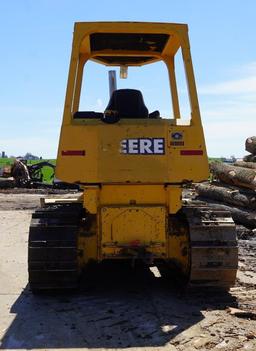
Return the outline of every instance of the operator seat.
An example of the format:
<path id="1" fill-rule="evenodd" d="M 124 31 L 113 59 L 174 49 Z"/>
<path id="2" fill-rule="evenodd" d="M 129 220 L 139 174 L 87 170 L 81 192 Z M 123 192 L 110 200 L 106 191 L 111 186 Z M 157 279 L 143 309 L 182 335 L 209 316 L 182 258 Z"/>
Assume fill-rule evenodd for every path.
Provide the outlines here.
<path id="1" fill-rule="evenodd" d="M 144 103 L 142 94 L 139 90 L 131 89 L 121 89 L 113 91 L 113 92 L 107 107 L 106 106 L 105 114 L 110 114 L 114 115 L 119 118 L 148 118 L 149 116 L 148 110 Z"/>

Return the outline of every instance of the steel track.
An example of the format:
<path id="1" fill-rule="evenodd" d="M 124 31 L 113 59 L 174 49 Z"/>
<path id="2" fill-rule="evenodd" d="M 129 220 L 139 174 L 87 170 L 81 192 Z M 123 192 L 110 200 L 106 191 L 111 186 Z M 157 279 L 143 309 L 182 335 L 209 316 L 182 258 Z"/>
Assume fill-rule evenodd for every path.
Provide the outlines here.
<path id="1" fill-rule="evenodd" d="M 190 272 L 188 285 L 192 287 L 207 287 L 207 286 L 227 289 L 235 284 L 237 268 L 238 268 L 238 248 L 235 225 L 229 212 L 222 209 L 212 209 L 206 205 L 193 204 L 182 207 L 185 214 L 188 222 L 190 242 Z"/>
<path id="2" fill-rule="evenodd" d="M 29 232 L 28 263 L 29 282 L 32 291 L 56 289 L 67 289 L 76 288 L 79 274 L 78 257 L 77 247 L 78 235 L 83 209 L 81 204 L 75 203 L 58 204 L 45 207 L 38 210 L 33 213 Z"/>

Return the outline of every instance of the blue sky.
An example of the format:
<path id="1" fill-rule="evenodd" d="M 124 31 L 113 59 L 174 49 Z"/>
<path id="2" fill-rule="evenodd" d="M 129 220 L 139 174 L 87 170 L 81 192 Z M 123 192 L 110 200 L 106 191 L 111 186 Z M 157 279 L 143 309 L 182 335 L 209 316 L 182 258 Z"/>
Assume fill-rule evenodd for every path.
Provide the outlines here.
<path id="1" fill-rule="evenodd" d="M 9 156 L 29 152 L 49 158 L 56 156 L 57 146 L 63 108 L 72 39 L 73 25 L 74 21 L 144 21 L 188 23 L 190 36 L 192 54 L 202 116 L 209 156 L 229 156 L 233 154 L 240 157 L 244 155 L 244 141 L 247 136 L 256 135 L 256 24 L 255 20 L 256 4 L 255 0 L 217 0 L 213 1 L 199 0 L 165 0 L 161 1 L 139 0 L 122 1 L 110 0 L 93 1 L 81 0 L 0 0 L 0 30 L 1 44 L 0 67 L 1 90 L 0 97 L 0 151 L 5 150 Z M 145 97 L 145 101 L 150 110 L 159 108 L 162 114 L 168 114 L 170 107 L 169 94 L 164 65 L 157 63 L 150 71 L 149 66 L 140 72 L 130 69 L 128 82 L 118 82 L 118 87 L 129 86 L 141 89 Z M 87 68 L 88 74 L 84 85 L 92 88 L 83 92 L 82 104 L 88 109 L 103 110 L 108 98 L 107 68 L 91 65 Z M 180 79 L 182 108 L 186 115 L 184 79 Z"/>

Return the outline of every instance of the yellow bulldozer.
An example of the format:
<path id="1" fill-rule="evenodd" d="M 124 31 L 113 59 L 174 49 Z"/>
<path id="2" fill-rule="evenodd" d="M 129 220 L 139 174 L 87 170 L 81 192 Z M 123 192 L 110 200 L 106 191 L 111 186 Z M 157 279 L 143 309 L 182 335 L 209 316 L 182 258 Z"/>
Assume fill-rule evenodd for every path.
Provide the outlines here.
<path id="1" fill-rule="evenodd" d="M 235 226 L 229 212 L 191 201 L 183 202 L 182 193 L 184 186 L 190 183 L 207 180 L 209 176 L 208 162 L 191 57 L 187 25 L 167 23 L 107 22 L 80 22 L 75 24 L 63 119 L 59 143 L 55 176 L 65 182 L 79 184 L 83 191 L 83 195 L 71 200 L 45 200 L 44 206 L 33 212 L 29 235 L 28 261 L 29 281 L 32 291 L 47 289 L 69 289 L 77 286 L 81 272 L 92 262 L 131 260 L 144 260 L 151 265 L 163 264 L 188 286 L 202 287 L 209 286 L 227 289 L 235 283 L 238 260 L 238 252 Z M 84 66 L 91 60 L 102 65 L 120 67 L 120 75 L 126 78 L 129 66 L 145 66 L 162 60 L 167 68 L 173 114 L 172 118 L 166 118 L 156 111 L 150 113 L 145 105 L 141 91 L 134 89 L 114 89 L 104 112 L 81 111 L 79 107 Z M 175 70 L 175 58 L 179 49 L 182 53 L 191 111 L 190 120 L 185 122 L 181 116 Z"/>

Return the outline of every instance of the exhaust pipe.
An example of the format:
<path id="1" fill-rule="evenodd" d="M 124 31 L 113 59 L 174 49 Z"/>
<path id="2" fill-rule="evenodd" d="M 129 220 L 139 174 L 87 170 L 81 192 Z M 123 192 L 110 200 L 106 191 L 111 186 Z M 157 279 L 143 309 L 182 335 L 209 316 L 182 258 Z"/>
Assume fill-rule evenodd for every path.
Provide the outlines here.
<path id="1" fill-rule="evenodd" d="M 114 91 L 117 89 L 116 76 L 116 71 L 114 70 L 110 70 L 109 72 L 108 70 L 109 82 L 109 92 L 111 98 L 113 92 Z"/>

